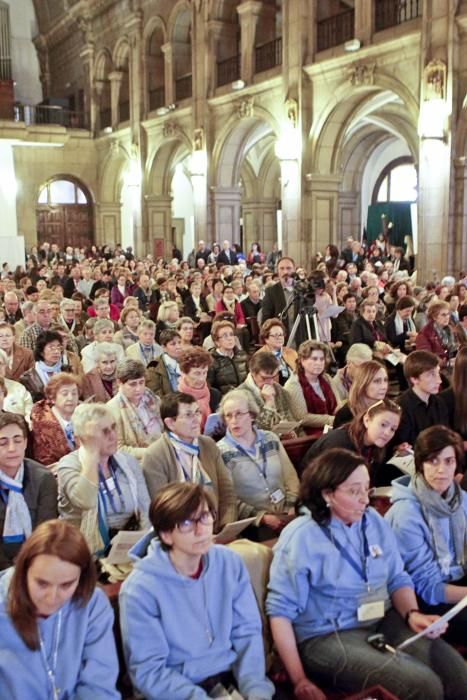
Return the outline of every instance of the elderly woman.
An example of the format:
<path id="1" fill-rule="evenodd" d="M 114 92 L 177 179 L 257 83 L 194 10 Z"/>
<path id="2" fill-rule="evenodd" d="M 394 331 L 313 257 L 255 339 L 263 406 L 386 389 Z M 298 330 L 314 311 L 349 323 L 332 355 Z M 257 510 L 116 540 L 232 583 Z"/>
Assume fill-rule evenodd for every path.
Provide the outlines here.
<path id="1" fill-rule="evenodd" d="M 63 456 L 76 449 L 77 446 L 71 421 L 74 411 L 79 403 L 80 382 L 76 376 L 63 372 L 53 376 L 45 388 L 45 399 L 41 400 L 34 404 L 31 414 L 32 448 L 32 453 L 35 460 L 46 466 L 52 466 Z"/>
<path id="2" fill-rule="evenodd" d="M 348 400 L 336 411 L 334 423 L 334 428 L 337 428 L 346 423 L 351 421 L 355 416 L 365 411 L 373 404 L 385 398 L 388 390 L 388 374 L 386 369 L 378 360 L 371 360 L 362 363 L 356 368 Z"/>
<path id="3" fill-rule="evenodd" d="M 180 318 L 178 322 L 176 327 L 180 335 L 181 339 L 181 344 L 182 350 L 189 349 L 193 347 L 193 339 L 195 327 L 195 322 L 190 318 L 186 316 Z"/>
<path id="4" fill-rule="evenodd" d="M 306 508 L 281 534 L 271 567 L 267 605 L 274 641 L 293 685 L 296 698 L 324 700 L 325 696 L 312 682 L 326 683 L 350 695 L 377 682 L 400 700 L 435 700 L 464 698 L 467 685 L 467 667 L 461 656 L 438 637 L 447 629 L 444 625 L 408 646 L 403 654 L 384 654 L 368 642 L 370 636 L 381 633 L 393 647 L 426 628 L 439 618 L 419 611 L 413 584 L 406 572 L 391 528 L 377 512 L 368 508 L 370 479 L 367 465 L 362 457 L 347 450 L 335 449 L 322 454 L 308 467 L 302 478 L 299 503 Z"/>
<path id="5" fill-rule="evenodd" d="M 0 349 L 4 351 L 7 357 L 7 364 L 6 377 L 17 382 L 23 373 L 34 366 L 34 357 L 32 351 L 28 349 L 16 344 L 14 328 L 9 324 L 4 322 L 0 324 Z"/>
<path id="6" fill-rule="evenodd" d="M 101 556 L 106 552 L 114 534 L 121 529 L 147 529 L 148 523 L 149 496 L 139 464 L 131 455 L 118 451 L 116 423 L 111 410 L 104 404 L 82 404 L 75 409 L 72 421 L 75 436 L 79 439 L 80 448 L 61 458 L 58 467 L 59 501 L 60 516 L 81 530 L 92 553 Z"/>
<path id="7" fill-rule="evenodd" d="M 432 303 L 428 308 L 428 322 L 418 333 L 416 337 L 415 344 L 417 350 L 426 350 L 435 354 L 439 359 L 441 368 L 449 366 L 451 360 L 454 358 L 457 351 L 457 344 L 454 335 L 450 326 L 450 308 L 448 303 L 444 301 Z"/>
<path id="8" fill-rule="evenodd" d="M 120 321 L 122 328 L 113 335 L 113 342 L 118 343 L 126 350 L 129 346 L 138 341 L 138 328 L 142 319 L 142 315 L 138 308 L 135 308 L 130 305 L 125 307 L 121 312 Z"/>
<path id="9" fill-rule="evenodd" d="M 338 401 L 345 401 L 348 399 L 350 390 L 358 367 L 364 362 L 370 361 L 373 357 L 371 349 L 365 344 L 360 343 L 356 343 L 347 350 L 345 357 L 346 362 L 344 366 L 338 370 L 332 379 L 333 389 Z"/>
<path id="10" fill-rule="evenodd" d="M 328 356 L 328 350 L 326 344 L 313 340 L 308 340 L 301 344 L 298 349 L 297 370 L 287 381 L 284 388 L 288 395 L 292 411 L 297 420 L 301 420 L 304 428 L 315 428 L 333 424 L 338 399 L 334 391 L 331 379 L 325 372 Z"/>
<path id="11" fill-rule="evenodd" d="M 389 486 L 393 480 L 401 476 L 402 472 L 394 465 L 386 463 L 387 452 L 386 448 L 394 437 L 401 420 L 401 408 L 395 403 L 387 399 L 376 402 L 364 412 L 355 416 L 351 422 L 345 424 L 341 427 L 330 431 L 322 436 L 310 447 L 303 460 L 303 464 L 307 465 L 311 460 L 330 448 L 341 447 L 357 453 L 369 464 L 371 481 L 373 487 Z"/>
<path id="12" fill-rule="evenodd" d="M 156 334 L 157 343 L 159 341 L 160 333 L 165 330 L 169 329 L 174 330 L 176 327 L 180 317 L 179 307 L 176 301 L 164 301 L 159 307 L 157 315 Z"/>
<path id="13" fill-rule="evenodd" d="M 264 322 L 260 329 L 260 340 L 265 344 L 260 348 L 259 352 L 270 352 L 279 360 L 279 381 L 282 386 L 286 383 L 287 379 L 296 371 L 297 356 L 297 352 L 292 348 L 285 346 L 286 329 L 282 322 L 278 319 L 272 318 Z"/>
<path id="14" fill-rule="evenodd" d="M 114 333 L 114 325 L 112 321 L 108 319 L 100 319 L 95 322 L 93 329 L 94 337 L 94 341 L 84 347 L 81 354 L 83 370 L 86 373 L 92 370 L 96 365 L 96 348 L 100 342 L 112 343 L 118 362 L 125 358 L 123 347 L 118 343 L 112 342 Z"/>
<path id="15" fill-rule="evenodd" d="M 63 354 L 62 337 L 58 331 L 45 331 L 37 337 L 35 351 L 34 350 L 35 362 L 34 367 L 28 370 L 20 377 L 20 381 L 31 395 L 34 403 L 44 398 L 44 391 L 47 384 L 54 375 L 63 371 L 62 352 Z"/>
<path id="16" fill-rule="evenodd" d="M 242 698 L 270 700 L 275 692 L 272 683 L 266 678 L 260 618 L 247 571 L 239 556 L 227 547 L 212 545 L 212 536 L 217 509 L 209 491 L 196 484 L 174 482 L 162 490 L 151 505 L 150 516 L 156 537 L 135 551 L 138 558 L 135 568 L 122 587 L 119 600 L 121 628 L 127 665 L 136 693 L 150 700 L 180 700 L 209 698 L 213 688 L 220 682 L 227 688 L 232 684 L 239 689 Z"/>
<path id="17" fill-rule="evenodd" d="M 462 438 L 458 434 L 441 424 L 422 431 L 416 440 L 414 449 L 415 475 L 402 477 L 393 482 L 392 506 L 385 516 L 394 531 L 405 566 L 413 581 L 421 609 L 424 613 L 443 614 L 467 595 L 467 494 L 460 488 L 455 476 L 463 472 L 464 450 Z M 465 631 L 467 623 L 467 611 L 465 607 L 451 622 L 445 638 L 453 644 L 465 644 Z"/>
<path id="18" fill-rule="evenodd" d="M 130 286 L 127 281 L 127 273 L 123 270 L 119 270 L 117 278 L 117 283 L 112 287 L 110 296 L 110 300 L 113 305 L 117 306 L 120 311 L 123 307 L 124 300 L 131 294 Z"/>
<path id="19" fill-rule="evenodd" d="M 84 400 L 90 400 L 105 403 L 115 396 L 118 390 L 116 377 L 117 357 L 115 352 L 115 348 L 113 343 L 102 342 L 97 345 L 95 350 L 96 364 L 95 368 L 85 374 L 82 383 L 82 396 Z"/>
<path id="20" fill-rule="evenodd" d="M 248 372 L 247 359 L 247 354 L 236 346 L 235 328 L 234 324 L 229 321 L 218 321 L 213 324 L 211 334 L 215 344 L 215 349 L 211 352 L 213 363 L 209 370 L 208 377 L 208 383 L 217 389 L 223 394 L 238 386 L 246 379 Z"/>
<path id="21" fill-rule="evenodd" d="M 0 349 L 0 378 L 3 379 L 7 392 L 4 399 L 3 410 L 24 416 L 29 423 L 30 415 L 33 403 L 31 395 L 23 385 L 22 383 L 7 378 L 6 375 L 8 364 L 8 359 L 6 353 Z"/>
<path id="22" fill-rule="evenodd" d="M 215 314 L 216 304 L 222 301 L 223 294 L 224 288 L 224 284 L 223 280 L 219 279 L 214 279 L 212 285 L 212 290 L 206 297 L 206 302 L 208 306 L 209 312 Z"/>
<path id="23" fill-rule="evenodd" d="M 40 522 L 57 517 L 57 490 L 55 478 L 38 463 L 25 457 L 28 437 L 28 430 L 23 417 L 7 412 L 0 412 L 0 528 L 2 535 L 0 542 L 0 570 L 10 567 L 18 553 L 22 543 Z"/>
<path id="24" fill-rule="evenodd" d="M 118 662 L 113 631 L 113 613 L 108 599 L 104 592 L 96 587 L 95 566 L 85 541 L 79 530 L 60 520 L 50 520 L 38 526 L 24 545 L 12 569 L 0 579 L 0 624 L 2 631 L 0 638 L 0 691 L 2 698 L 56 699 L 61 698 L 96 697 L 105 700 L 117 700 L 121 697 L 116 688 Z"/>
<path id="25" fill-rule="evenodd" d="M 126 348 L 126 357 L 140 361 L 147 367 L 150 362 L 152 362 L 161 356 L 163 351 L 161 347 L 155 340 L 156 327 L 153 321 L 147 319 L 143 319 L 138 328 L 138 341 Z"/>
<path id="26" fill-rule="evenodd" d="M 198 347 L 183 351 L 179 354 L 178 363 L 180 370 L 180 377 L 178 381 L 178 390 L 191 396 L 196 400 L 201 413 L 201 430 L 203 430 L 208 416 L 216 410 L 220 400 L 221 395 L 219 391 L 215 388 L 210 387 L 207 382 L 208 373 L 213 361 L 211 354 Z"/>
<path id="27" fill-rule="evenodd" d="M 223 397 L 219 411 L 227 428 L 226 436 L 216 444 L 231 475 L 237 499 L 238 518 L 256 517 L 255 524 L 258 529 L 258 539 L 268 539 L 283 528 L 293 514 L 299 487 L 297 474 L 278 436 L 274 432 L 258 430 L 254 424 L 260 410 L 250 393 L 236 388 Z"/>
<path id="28" fill-rule="evenodd" d="M 139 460 L 143 458 L 146 448 L 162 433 L 162 423 L 160 415 L 160 399 L 153 394 L 145 385 L 145 365 L 137 360 L 127 359 L 117 365 L 117 377 L 119 389 L 117 395 L 107 403 L 115 418 L 117 427 L 119 449 L 132 455 Z"/>

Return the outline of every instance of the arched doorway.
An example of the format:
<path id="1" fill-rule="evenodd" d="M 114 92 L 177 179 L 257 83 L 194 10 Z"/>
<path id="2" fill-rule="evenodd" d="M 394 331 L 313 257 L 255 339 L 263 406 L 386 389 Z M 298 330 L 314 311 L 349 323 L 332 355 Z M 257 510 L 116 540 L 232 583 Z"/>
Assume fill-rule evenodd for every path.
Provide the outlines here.
<path id="1" fill-rule="evenodd" d="M 86 187 L 80 182 L 70 176 L 57 176 L 45 184 L 40 191 L 36 208 L 37 233 L 39 245 L 44 242 L 55 243 L 63 250 L 66 246 L 81 247 L 88 247 L 94 243 L 94 227 L 92 197 Z"/>

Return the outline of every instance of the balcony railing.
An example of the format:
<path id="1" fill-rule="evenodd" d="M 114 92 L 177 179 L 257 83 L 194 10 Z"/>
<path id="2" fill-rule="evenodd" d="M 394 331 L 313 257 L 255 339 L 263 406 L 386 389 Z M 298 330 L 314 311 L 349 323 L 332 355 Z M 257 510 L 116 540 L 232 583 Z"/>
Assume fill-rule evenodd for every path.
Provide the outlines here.
<path id="1" fill-rule="evenodd" d="M 191 98 L 192 96 L 192 75 L 190 74 L 179 78 L 175 80 L 175 98 L 177 102 L 180 101 Z"/>
<path id="2" fill-rule="evenodd" d="M 352 9 L 319 21 L 317 24 L 317 52 L 321 51 L 343 44 L 354 37 L 354 10 Z"/>
<path id="3" fill-rule="evenodd" d="M 231 83 L 240 78 L 240 56 L 236 55 L 227 59 L 217 62 L 217 86 L 219 87 Z"/>
<path id="4" fill-rule="evenodd" d="M 129 121 L 130 117 L 130 105 L 129 101 L 119 102 L 119 121 L 120 123 L 124 122 Z"/>
<path id="5" fill-rule="evenodd" d="M 260 46 L 255 47 L 255 73 L 259 73 L 273 68 L 282 64 L 282 37 L 278 37 L 272 41 Z"/>
<path id="6" fill-rule="evenodd" d="M 12 63 L 10 58 L 0 58 L 0 80 L 12 80 Z"/>
<path id="7" fill-rule="evenodd" d="M 165 105 L 165 86 L 162 86 L 149 91 L 149 111 L 155 110 Z"/>
<path id="8" fill-rule="evenodd" d="M 376 0 L 375 5 L 375 31 L 379 31 L 391 27 L 398 25 L 416 18 L 421 15 L 422 7 L 422 0 Z"/>
<path id="9" fill-rule="evenodd" d="M 106 109 L 101 111 L 100 112 L 100 128 L 103 129 L 111 126 L 112 122 L 111 109 Z"/>
<path id="10" fill-rule="evenodd" d="M 22 105 L 14 104 L 14 121 L 19 122 L 23 122 L 27 125 L 59 125 L 68 128 L 75 128 L 84 129 L 88 128 L 87 123 L 87 115 L 81 112 L 70 110 L 57 106 L 41 106 Z"/>

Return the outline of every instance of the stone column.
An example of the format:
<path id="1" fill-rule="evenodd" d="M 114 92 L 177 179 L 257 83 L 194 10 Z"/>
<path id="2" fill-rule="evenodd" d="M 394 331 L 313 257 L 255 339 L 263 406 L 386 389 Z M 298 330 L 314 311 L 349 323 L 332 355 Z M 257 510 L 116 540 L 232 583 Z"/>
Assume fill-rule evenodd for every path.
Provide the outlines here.
<path id="1" fill-rule="evenodd" d="M 240 236 L 241 196 L 241 187 L 225 187 L 219 186 L 211 188 L 212 208 L 214 217 L 213 232 L 213 240 L 220 242 L 227 239 L 232 242 L 239 242 Z"/>
<path id="2" fill-rule="evenodd" d="M 255 72 L 254 61 L 254 50 L 257 22 L 263 8 L 262 3 L 256 0 L 247 0 L 236 7 L 240 18 L 241 36 L 241 77 L 247 84 L 251 84 Z"/>
<path id="3" fill-rule="evenodd" d="M 146 215 L 148 226 L 148 230 L 147 253 L 154 254 L 154 240 L 164 240 L 165 246 L 165 255 L 170 256 L 172 246 L 173 242 L 172 237 L 172 197 L 166 196 L 146 195 L 145 199 Z"/>
<path id="4" fill-rule="evenodd" d="M 130 45 L 129 68 L 129 98 L 131 106 L 130 115 L 132 124 L 133 142 L 135 142 L 135 130 L 139 132 L 143 102 L 143 77 L 142 54 L 142 13 L 134 13 L 126 23 L 126 27 L 129 35 Z"/>
<path id="5" fill-rule="evenodd" d="M 354 8 L 355 14 L 354 37 L 360 40 L 364 44 L 368 44 L 371 40 L 373 29 L 373 7 L 374 3 L 368 2 L 368 0 L 355 0 Z"/>
<path id="6" fill-rule="evenodd" d="M 297 260 L 304 260 L 303 253 L 304 245 L 301 234 L 301 187 L 300 164 L 298 160 L 279 159 L 281 175 L 282 237 L 282 249 L 284 254 L 289 255 Z"/>
<path id="7" fill-rule="evenodd" d="M 168 42 L 160 47 L 164 55 L 165 90 L 165 103 L 168 105 L 175 103 L 174 90 L 173 53 L 172 43 Z"/>
<path id="8" fill-rule="evenodd" d="M 93 85 L 94 57 L 95 51 L 94 44 L 88 43 L 81 52 L 80 56 L 83 62 L 85 78 L 84 85 L 84 112 L 86 116 L 87 128 L 89 128 L 92 133 L 95 133 L 97 113 L 95 101 L 93 98 Z"/>
<path id="9" fill-rule="evenodd" d="M 360 193 L 356 192 L 340 192 L 338 199 L 338 215 L 336 231 L 335 232 L 336 238 L 328 242 L 333 243 L 340 249 L 346 238 L 350 236 L 355 237 L 359 236 L 362 229 L 361 214 Z"/>
<path id="10" fill-rule="evenodd" d="M 208 70 L 206 78 L 207 82 L 207 93 L 210 98 L 215 94 L 215 92 L 217 85 L 217 72 L 218 50 L 218 45 L 220 40 L 223 36 L 225 29 L 225 23 L 211 19 L 208 24 L 208 60 L 207 62 Z"/>
<path id="11" fill-rule="evenodd" d="M 329 175 L 306 175 L 305 205 L 307 226 L 306 247 L 306 259 L 308 260 L 318 251 L 323 252 L 328 242 L 339 244 L 339 195 L 341 184 L 341 177 Z"/>
<path id="12" fill-rule="evenodd" d="M 123 71 L 113 71 L 108 75 L 111 85 L 111 106 L 112 120 L 111 118 L 112 128 L 114 129 L 118 128 L 119 120 L 119 97 L 120 89 L 123 77 Z"/>
<path id="13" fill-rule="evenodd" d="M 273 243 L 277 242 L 277 201 L 274 197 L 252 201 L 242 201 L 242 207 L 243 229 L 243 242 L 245 251 L 249 250 L 251 245 L 254 241 L 258 242 L 265 253 L 271 250 Z"/>
<path id="14" fill-rule="evenodd" d="M 120 241 L 121 237 L 121 203 L 104 203 L 100 202 L 96 204 L 96 244 L 101 246 L 107 244 L 114 247 L 116 242 Z"/>
<path id="15" fill-rule="evenodd" d="M 467 159 L 463 156 L 456 159 L 454 163 L 455 170 L 454 219 L 453 225 L 454 233 L 454 246 L 452 252 L 450 249 L 451 258 L 449 266 L 450 269 L 457 277 L 460 272 L 467 270 L 467 235 L 464 233 L 467 232 Z"/>

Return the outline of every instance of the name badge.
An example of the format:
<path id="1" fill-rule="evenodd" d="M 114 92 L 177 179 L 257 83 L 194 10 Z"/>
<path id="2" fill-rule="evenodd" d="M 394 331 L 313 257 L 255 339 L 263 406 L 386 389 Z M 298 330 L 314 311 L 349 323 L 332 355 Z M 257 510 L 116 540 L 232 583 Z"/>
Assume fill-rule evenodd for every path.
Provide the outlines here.
<path id="1" fill-rule="evenodd" d="M 357 612 L 358 622 L 364 622 L 372 620 L 380 619 L 384 617 L 385 611 L 384 601 L 382 600 L 373 601 L 364 603 L 359 605 Z"/>
<path id="2" fill-rule="evenodd" d="M 110 478 L 106 479 L 106 486 L 109 492 L 116 490 L 116 487 L 115 482 L 113 477 L 108 477 Z"/>
<path id="3" fill-rule="evenodd" d="M 270 499 L 273 504 L 275 504 L 279 503 L 285 499 L 285 495 L 282 490 L 282 489 L 279 488 L 270 494 Z"/>

